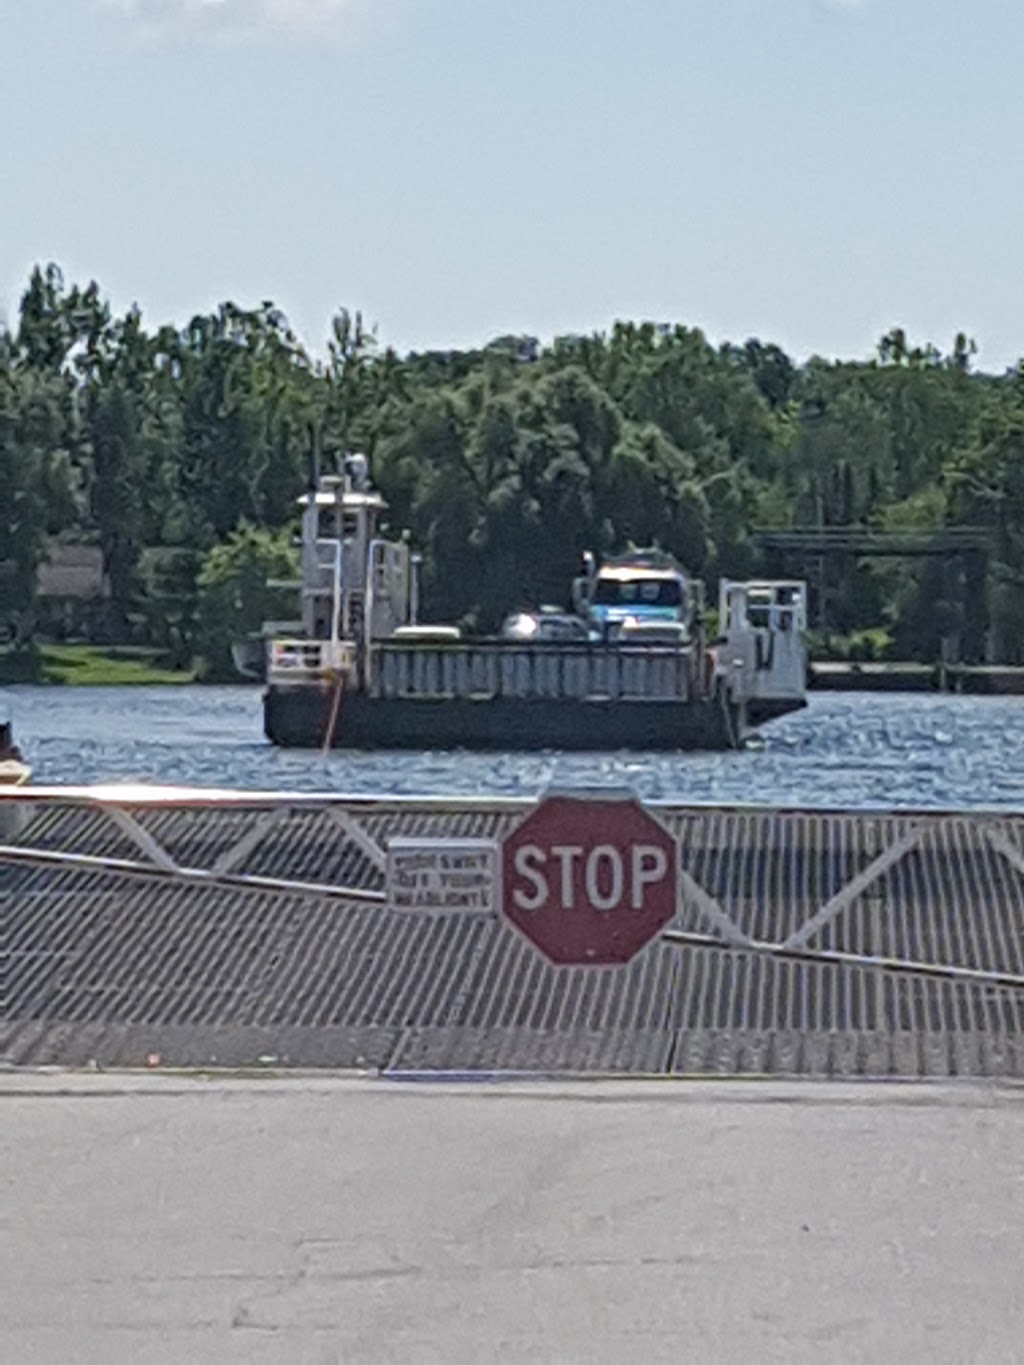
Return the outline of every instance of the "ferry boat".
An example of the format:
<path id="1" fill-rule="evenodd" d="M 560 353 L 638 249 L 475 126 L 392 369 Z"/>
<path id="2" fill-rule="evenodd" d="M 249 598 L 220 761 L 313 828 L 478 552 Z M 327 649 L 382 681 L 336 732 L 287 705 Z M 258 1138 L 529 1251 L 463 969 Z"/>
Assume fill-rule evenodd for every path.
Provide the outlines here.
<path id="1" fill-rule="evenodd" d="M 757 726 L 806 705 L 806 586 L 795 580 L 722 581 L 719 588 L 719 637 L 709 644 L 702 628 L 703 587 L 669 556 L 657 550 L 635 551 L 600 563 L 590 554 L 573 586 L 573 612 L 547 608 L 513 614 L 497 638 L 466 639 L 454 625 L 427 625 L 419 621 L 418 560 L 404 540 L 387 540 L 377 533 L 386 501 L 371 485 L 366 457 L 353 454 L 337 475 L 319 476 L 302 498 L 301 577 L 302 633 L 274 636 L 267 641 L 264 729 L 273 744 L 292 747 L 641 750 L 725 749 L 739 747 Z"/>

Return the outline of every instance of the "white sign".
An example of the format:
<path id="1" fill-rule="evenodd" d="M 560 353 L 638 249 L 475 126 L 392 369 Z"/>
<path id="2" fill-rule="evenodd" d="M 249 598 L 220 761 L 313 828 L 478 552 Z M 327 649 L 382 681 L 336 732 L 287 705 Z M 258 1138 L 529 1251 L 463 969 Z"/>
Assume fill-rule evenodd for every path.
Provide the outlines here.
<path id="1" fill-rule="evenodd" d="M 390 837 L 387 846 L 386 887 L 390 907 L 397 910 L 425 913 L 495 913 L 497 846 L 494 840 L 475 838 L 435 838 Z"/>

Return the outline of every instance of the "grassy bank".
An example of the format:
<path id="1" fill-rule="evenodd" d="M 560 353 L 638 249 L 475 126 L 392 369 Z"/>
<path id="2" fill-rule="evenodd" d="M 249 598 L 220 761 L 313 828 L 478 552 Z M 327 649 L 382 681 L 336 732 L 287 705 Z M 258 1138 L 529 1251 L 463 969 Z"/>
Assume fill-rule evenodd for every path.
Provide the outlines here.
<path id="1" fill-rule="evenodd" d="M 83 644 L 62 645 L 46 644 L 30 655 L 0 651 L 0 683 L 35 683 L 85 686 L 175 684 L 190 683 L 196 680 L 194 671 L 168 669 L 159 666 L 157 652 L 139 647 L 120 647 Z"/>

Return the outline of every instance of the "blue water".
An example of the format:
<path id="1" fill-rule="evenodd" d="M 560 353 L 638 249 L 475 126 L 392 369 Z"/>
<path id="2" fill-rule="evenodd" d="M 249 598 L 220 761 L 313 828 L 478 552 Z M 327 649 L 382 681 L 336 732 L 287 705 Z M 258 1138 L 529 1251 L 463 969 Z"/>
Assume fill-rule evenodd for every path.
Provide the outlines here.
<path id="1" fill-rule="evenodd" d="M 986 698 L 921 695 L 818 694 L 806 710 L 764 728 L 764 748 L 724 754 L 571 754 L 371 753 L 277 750 L 262 738 L 260 689 L 246 687 L 14 688 L 0 688 L 0 719 L 10 717 L 37 782 L 57 784 L 142 781 L 279 791 L 421 794 L 535 795 L 551 784 L 631 786 L 644 798 L 726 803 L 743 802 L 841 807 L 959 808 L 977 806 L 1024 807 L 1024 698 Z"/>

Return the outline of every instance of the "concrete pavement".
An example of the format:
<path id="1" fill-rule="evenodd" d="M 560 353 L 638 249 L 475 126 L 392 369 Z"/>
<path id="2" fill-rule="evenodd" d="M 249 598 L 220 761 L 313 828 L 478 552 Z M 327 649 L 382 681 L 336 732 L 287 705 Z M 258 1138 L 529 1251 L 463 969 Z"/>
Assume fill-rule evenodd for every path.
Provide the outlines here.
<path id="1" fill-rule="evenodd" d="M 8 1072 L 0 1077 L 2 1201 L 0 1207 L 0 1359 L 13 1365 L 278 1362 L 284 1363 L 546 1361 L 1024 1361 L 1024 1089 L 1011 1086 L 636 1081 L 425 1084 L 318 1075 L 244 1078 Z"/>

